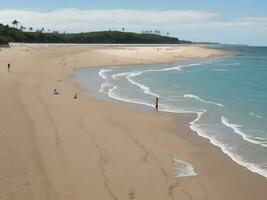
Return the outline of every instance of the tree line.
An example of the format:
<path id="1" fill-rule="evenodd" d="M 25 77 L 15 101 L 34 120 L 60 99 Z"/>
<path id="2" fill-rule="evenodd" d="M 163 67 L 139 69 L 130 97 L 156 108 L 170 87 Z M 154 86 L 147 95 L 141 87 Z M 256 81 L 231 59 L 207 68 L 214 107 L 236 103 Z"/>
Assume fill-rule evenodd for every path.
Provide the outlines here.
<path id="1" fill-rule="evenodd" d="M 13 20 L 12 23 L 13 27 L 9 27 L 8 25 L 4 25 L 0 24 L 0 44 L 6 44 L 9 42 L 14 42 L 37 43 L 111 43 L 134 44 L 169 44 L 192 43 L 189 41 L 182 41 L 175 37 L 170 37 L 168 32 L 167 36 L 162 36 L 160 30 L 149 30 L 141 31 L 141 33 L 126 32 L 124 27 L 119 31 L 111 31 L 113 30 L 105 31 L 94 32 L 82 33 L 70 33 L 55 31 L 45 30 L 44 27 L 37 29 L 34 31 L 32 27 L 27 28 L 21 24 L 18 20 Z"/>

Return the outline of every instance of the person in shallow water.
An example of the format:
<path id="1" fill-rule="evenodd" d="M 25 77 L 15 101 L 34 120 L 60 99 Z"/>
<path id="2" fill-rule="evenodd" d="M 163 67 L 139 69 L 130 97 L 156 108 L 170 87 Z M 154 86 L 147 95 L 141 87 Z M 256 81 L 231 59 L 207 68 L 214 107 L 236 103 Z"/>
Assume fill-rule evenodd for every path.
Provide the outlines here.
<path id="1" fill-rule="evenodd" d="M 158 111 L 158 101 L 159 101 L 158 97 L 156 97 L 155 106 L 156 111 Z"/>

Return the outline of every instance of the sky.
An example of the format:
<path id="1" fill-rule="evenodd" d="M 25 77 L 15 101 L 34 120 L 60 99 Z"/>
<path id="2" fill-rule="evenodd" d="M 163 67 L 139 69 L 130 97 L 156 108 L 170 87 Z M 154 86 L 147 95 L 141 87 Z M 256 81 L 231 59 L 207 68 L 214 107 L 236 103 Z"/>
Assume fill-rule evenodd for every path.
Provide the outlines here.
<path id="1" fill-rule="evenodd" d="M 21 25 L 36 29 L 44 27 L 48 31 L 52 31 L 57 30 L 61 32 L 85 32 L 107 30 L 120 30 L 124 27 L 126 31 L 137 32 L 144 30 L 160 30 L 162 35 L 166 35 L 168 31 L 171 36 L 177 37 L 184 40 L 216 42 L 231 44 L 243 44 L 267 46 L 267 0 L 166 0 L 162 1 L 154 0 L 133 0 L 129 1 L 123 0 L 12 0 L 0 0 L 0 23 L 11 25 L 11 22 L 15 19 L 19 21 Z"/>

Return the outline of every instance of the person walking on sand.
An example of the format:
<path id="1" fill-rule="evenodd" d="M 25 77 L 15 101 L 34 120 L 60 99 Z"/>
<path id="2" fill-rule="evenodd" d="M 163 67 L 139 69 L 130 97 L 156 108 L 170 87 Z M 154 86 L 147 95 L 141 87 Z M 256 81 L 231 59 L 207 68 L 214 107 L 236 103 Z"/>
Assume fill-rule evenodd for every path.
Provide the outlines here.
<path id="1" fill-rule="evenodd" d="M 159 100 L 158 97 L 156 97 L 155 106 L 156 111 L 158 111 L 158 104 Z"/>
<path id="2" fill-rule="evenodd" d="M 9 62 L 7 68 L 8 66 L 8 72 L 10 72 L 10 64 Z"/>

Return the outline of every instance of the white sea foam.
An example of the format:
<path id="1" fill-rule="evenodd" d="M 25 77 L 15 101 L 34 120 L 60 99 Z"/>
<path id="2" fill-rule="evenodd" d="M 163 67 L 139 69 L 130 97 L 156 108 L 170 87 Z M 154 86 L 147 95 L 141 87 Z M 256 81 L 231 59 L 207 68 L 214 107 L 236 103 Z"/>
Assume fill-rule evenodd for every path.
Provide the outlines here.
<path id="1" fill-rule="evenodd" d="M 171 71 L 173 70 L 180 71 L 182 70 L 182 68 L 193 66 L 197 66 L 202 64 L 200 63 L 191 63 L 193 64 L 181 65 L 176 66 L 172 67 L 159 69 L 152 69 L 144 70 L 140 71 L 130 72 L 132 77 L 141 75 L 141 74 L 149 72 L 156 72 Z"/>
<path id="2" fill-rule="evenodd" d="M 201 117 L 204 113 L 203 111 L 203 113 L 199 113 L 197 118 L 194 121 L 190 122 L 190 128 L 194 131 L 200 136 L 209 140 L 213 145 L 217 146 L 227 155 L 235 162 L 242 166 L 246 167 L 249 170 L 253 172 L 263 176 L 266 178 L 267 178 L 267 170 L 256 164 L 248 162 L 243 159 L 238 155 L 232 152 L 230 147 L 228 145 L 221 142 L 216 139 L 216 138 L 208 136 L 208 134 L 196 123 Z"/>
<path id="3" fill-rule="evenodd" d="M 201 65 L 201 63 L 192 63 L 194 64 L 180 65 L 176 66 L 167 68 L 158 69 L 146 70 L 145 70 L 141 73 L 150 72 L 157 72 L 168 71 L 177 70 L 175 71 L 179 71 L 183 70 L 181 69 L 185 67 L 196 66 Z M 136 74 L 139 75 L 141 74 Z"/>
<path id="4" fill-rule="evenodd" d="M 137 75 L 134 73 L 131 74 L 126 77 L 129 82 L 137 86 L 142 89 L 145 94 L 147 94 L 157 97 L 159 97 L 159 95 L 155 93 L 152 92 L 149 87 L 143 84 L 141 84 L 135 81 L 130 77 L 133 77 Z"/>
<path id="5" fill-rule="evenodd" d="M 187 98 L 193 98 L 198 100 L 204 103 L 213 104 L 217 105 L 218 106 L 222 107 L 226 106 L 222 104 L 216 102 L 203 100 L 203 99 L 198 96 L 191 94 L 185 94 L 184 97 Z"/>
<path id="6" fill-rule="evenodd" d="M 267 170 L 255 164 L 248 162 L 244 160 L 238 155 L 232 152 L 231 147 L 219 141 L 215 138 L 210 136 L 199 126 L 198 122 L 202 116 L 206 113 L 206 110 L 195 111 L 191 111 L 170 107 L 166 105 L 160 105 L 160 111 L 168 112 L 173 113 L 194 113 L 198 115 L 190 124 L 190 128 L 194 131 L 200 136 L 209 139 L 212 144 L 217 146 L 227 155 L 234 161 L 240 165 L 245 167 L 251 171 L 261 175 L 267 178 Z M 154 105 L 138 99 L 132 99 L 123 97 L 119 94 L 115 93 L 118 87 L 113 85 L 108 89 L 107 95 L 111 98 L 126 102 L 144 105 L 151 107 L 154 107 Z M 232 124 L 223 117 L 222 116 L 222 120 L 226 126 L 230 127 L 236 132 L 240 133 L 240 125 Z M 142 71 L 140 72 L 133 72 L 121 74 L 117 74 L 116 78 L 121 77 L 119 76 L 140 75 L 146 71 Z M 106 76 L 107 70 L 99 71 L 99 75 L 106 80 L 106 84 L 109 84 Z M 186 174 L 193 174 L 192 170 L 195 169 L 189 164 L 190 167 L 185 170 Z M 149 89 L 139 86 L 141 88 L 145 89 L 149 93 Z M 267 144 L 262 143 L 261 146 L 267 147 Z M 208 103 L 215 103 L 216 105 L 219 103 L 213 102 Z M 178 174 L 177 177 L 183 177 Z M 166 68 L 169 70 L 173 70 L 174 69 Z M 250 138 L 244 137 L 247 139 L 251 140 Z M 220 104 L 221 107 L 225 105 Z M 242 137 L 246 136 L 244 133 Z M 202 99 L 200 99 L 203 101 L 208 102 Z M 196 98 L 191 96 L 190 98 Z M 254 140 L 251 141 L 255 142 Z"/>
<path id="7" fill-rule="evenodd" d="M 181 71 L 182 69 L 183 68 L 193 66 L 197 66 L 202 64 L 200 63 L 191 63 L 193 64 L 180 65 L 168 68 L 159 69 L 151 70 L 146 70 L 149 71 L 159 72 L 162 71 L 169 71 L 174 70 Z"/>
<path id="8" fill-rule="evenodd" d="M 118 88 L 118 86 L 114 86 L 110 89 L 109 89 L 108 93 L 107 93 L 109 97 L 120 101 L 131 103 L 143 105 L 145 105 L 150 107 L 154 107 L 154 105 L 152 104 L 147 103 L 143 101 L 136 99 L 129 98 L 123 97 L 122 96 L 117 94 L 116 91 Z"/>
<path id="9" fill-rule="evenodd" d="M 240 63 L 238 62 L 234 62 L 236 63 L 227 63 L 221 64 L 219 65 L 228 66 L 233 66 L 240 65 Z"/>
<path id="10" fill-rule="evenodd" d="M 263 116 L 255 114 L 256 113 L 250 112 L 249 113 L 250 115 L 260 119 L 263 119 Z"/>
<path id="11" fill-rule="evenodd" d="M 174 174 L 175 178 L 188 177 L 195 176 L 198 174 L 195 171 L 193 166 L 187 162 L 177 159 L 174 156 L 173 158 L 173 162 Z"/>
<path id="12" fill-rule="evenodd" d="M 105 80 L 107 80 L 107 76 L 106 73 L 109 72 L 114 71 L 111 69 L 101 69 L 98 73 L 101 78 Z"/>
<path id="13" fill-rule="evenodd" d="M 99 90 L 99 92 L 106 94 L 109 93 L 104 90 L 107 88 L 112 86 L 108 83 L 104 83 L 102 84 L 101 85 L 101 86 Z"/>
<path id="14" fill-rule="evenodd" d="M 212 69 L 211 71 L 223 72 L 228 71 L 230 70 L 224 69 Z"/>
<path id="15" fill-rule="evenodd" d="M 118 80 L 119 77 L 124 77 L 125 75 L 125 77 L 133 72 L 124 72 L 122 73 L 113 74 L 112 77 L 114 80 Z"/>
<path id="16" fill-rule="evenodd" d="M 108 81 L 106 73 L 113 71 L 112 69 L 101 69 L 98 73 L 101 78 L 105 80 L 105 82 L 101 84 L 101 86 L 99 90 L 99 92 L 106 94 L 108 93 L 106 91 L 105 93 L 105 88 L 110 87 L 111 87 L 111 85 Z"/>
<path id="17" fill-rule="evenodd" d="M 168 68 L 158 69 L 160 70 L 153 70 L 156 71 L 167 71 L 174 70 L 181 71 L 183 67 L 187 66 L 185 65 L 181 65 L 177 66 Z"/>
<path id="18" fill-rule="evenodd" d="M 105 80 L 105 82 L 101 84 L 101 86 L 99 92 L 106 94 L 111 98 L 121 101 L 132 103 L 154 107 L 154 105 L 137 99 L 134 99 L 123 97 L 122 96 L 117 94 L 116 91 L 118 88 L 118 86 L 115 86 L 111 84 L 108 80 L 106 73 L 107 73 L 113 70 L 110 69 L 101 69 L 98 74 L 101 78 Z M 157 97 L 159 97 L 158 95 L 152 92 L 151 92 L 150 88 L 145 85 L 143 85 L 131 79 L 131 77 L 133 77 L 137 75 L 141 74 L 145 71 L 140 71 L 142 72 L 131 72 L 119 73 L 111 75 L 112 78 L 116 80 L 117 79 L 120 77 L 125 76 L 128 81 L 133 84 L 142 89 L 144 93 Z M 173 111 L 169 109 L 165 108 L 166 109 L 162 109 L 159 111 L 171 112 L 175 112 L 175 113 L 179 112 L 177 110 Z M 108 87 L 108 92 L 105 92 L 105 88 Z"/>
<path id="19" fill-rule="evenodd" d="M 150 72 L 154 72 L 169 71 L 174 70 L 181 71 L 182 66 L 183 67 L 193 66 L 202 65 L 199 63 L 192 63 L 194 64 L 182 65 L 181 65 L 173 67 L 160 69 L 146 70 L 140 71 L 128 72 L 120 73 L 112 75 L 113 80 L 114 79 L 118 79 L 117 78 L 122 76 L 126 76 L 127 80 L 131 83 L 137 86 L 142 89 L 145 94 L 149 94 L 156 97 L 159 97 L 159 95 L 155 93 L 153 93 L 149 87 L 143 84 L 141 84 L 133 80 L 133 77 L 139 76 L 144 73 Z"/>
<path id="20" fill-rule="evenodd" d="M 232 65 L 241 65 L 239 64 L 241 63 L 237 62 Z"/>
<path id="21" fill-rule="evenodd" d="M 261 137 L 256 136 L 255 138 L 254 136 L 255 139 L 263 141 L 267 141 L 267 138 Z M 266 132 L 260 131 L 259 132 L 266 134 Z"/>
<path id="22" fill-rule="evenodd" d="M 261 146 L 266 147 L 267 147 L 267 137 L 254 137 L 255 139 L 261 142 Z M 265 134 L 267 133 L 265 132 L 261 132 Z M 266 164 L 267 164 L 267 163 L 266 162 Z"/>
<path id="23" fill-rule="evenodd" d="M 264 147 L 266 147 L 264 146 L 266 145 L 261 142 L 256 140 L 251 138 L 241 130 L 242 126 L 243 125 L 240 125 L 229 122 L 228 118 L 227 120 L 223 115 L 221 118 L 221 122 L 226 126 L 230 128 L 236 133 L 240 135 L 243 139 L 251 143 L 260 145 Z"/>
<path id="24" fill-rule="evenodd" d="M 134 80 L 133 81 L 133 77 L 139 76 L 144 73 L 151 72 L 167 71 L 172 70 L 176 70 L 180 71 L 180 68 L 183 66 L 176 66 L 176 67 L 160 69 L 152 70 L 135 71 L 133 72 L 126 72 L 114 74 L 112 76 L 113 79 L 118 80 L 119 77 L 126 77 L 127 80 L 134 85 L 135 85 L 141 89 L 142 89 L 145 94 L 148 94 L 157 97 L 159 97 L 159 95 L 155 93 L 153 93 L 149 87 L 143 84 L 139 83 Z"/>
<path id="25" fill-rule="evenodd" d="M 124 97 L 120 94 L 117 94 L 116 90 L 118 90 L 118 86 L 113 86 L 113 87 L 109 89 L 107 95 L 111 98 L 121 101 L 131 103 L 148 106 L 154 108 L 155 105 L 144 101 L 139 99 L 130 98 Z M 160 104 L 159 109 L 159 111 L 163 112 L 176 113 L 185 113 L 190 114 L 188 113 L 194 114 L 198 114 L 204 112 L 205 112 L 205 110 L 195 111 L 186 110 L 177 108 L 174 108 L 164 104 Z"/>

